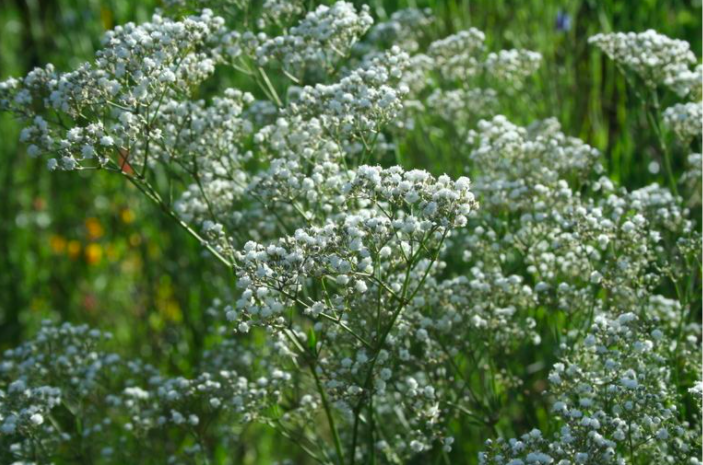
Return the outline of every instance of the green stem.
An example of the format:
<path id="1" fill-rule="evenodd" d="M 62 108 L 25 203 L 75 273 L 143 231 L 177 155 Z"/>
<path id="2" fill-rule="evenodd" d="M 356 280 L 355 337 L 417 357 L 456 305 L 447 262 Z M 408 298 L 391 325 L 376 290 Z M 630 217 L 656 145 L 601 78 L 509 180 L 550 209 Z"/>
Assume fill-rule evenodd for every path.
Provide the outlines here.
<path id="1" fill-rule="evenodd" d="M 142 184 L 134 177 L 129 175 L 120 169 L 119 172 L 122 175 L 148 198 L 158 206 L 165 213 L 170 217 L 182 228 L 192 236 L 223 264 L 228 268 L 234 269 L 234 264 L 232 263 L 210 245 L 208 241 L 203 238 L 185 222 L 171 209 L 163 202 L 151 186 L 147 183 Z"/>
<path id="2" fill-rule="evenodd" d="M 314 377 L 319 394 L 320 394 L 323 406 L 328 423 L 333 436 L 334 444 L 338 459 L 340 464 L 344 464 L 344 456 L 340 437 L 336 427 L 326 394 L 315 368 L 315 364 L 314 363 L 310 365 L 312 373 Z"/>
<path id="3" fill-rule="evenodd" d="M 267 74 L 263 68 L 259 67 L 257 69 L 262 77 L 265 84 L 274 100 L 276 104 L 279 108 L 283 106 L 283 104 L 269 78 Z"/>
<path id="4" fill-rule="evenodd" d="M 424 238 L 417 251 L 408 261 L 408 267 L 402 289 L 401 294 L 401 298 L 396 309 L 392 315 L 391 320 L 380 337 L 373 356 L 364 382 L 362 395 L 358 403 L 354 409 L 354 422 L 352 435 L 351 460 L 351 465 L 355 465 L 355 452 L 357 444 L 361 409 L 363 405 L 365 394 L 370 388 L 374 370 L 378 355 L 383 348 L 386 340 L 402 311 L 422 287 L 428 275 L 431 268 L 439 257 L 443 245 L 449 230 L 446 228 L 438 245 L 435 254 L 418 284 L 409 297 L 406 298 L 410 274 L 424 246 Z M 430 237 L 434 230 L 432 230 L 426 237 Z"/>
<path id="5" fill-rule="evenodd" d="M 664 167 L 669 185 L 672 192 L 675 196 L 678 196 L 677 183 L 672 169 L 671 154 L 664 139 L 660 124 L 659 125 L 660 107 L 656 90 L 650 91 L 652 106 L 648 105 L 647 114 L 647 118 L 658 140 L 659 147 L 663 155 Z"/>

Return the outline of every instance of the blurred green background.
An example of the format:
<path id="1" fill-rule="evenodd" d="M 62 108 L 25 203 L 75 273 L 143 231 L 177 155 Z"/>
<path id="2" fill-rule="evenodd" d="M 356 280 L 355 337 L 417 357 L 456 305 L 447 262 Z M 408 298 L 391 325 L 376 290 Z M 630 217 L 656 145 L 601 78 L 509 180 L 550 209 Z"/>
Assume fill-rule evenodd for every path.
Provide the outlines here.
<path id="1" fill-rule="evenodd" d="M 120 179 L 107 173 L 48 173 L 44 161 L 28 158 L 18 140 L 20 125 L 8 114 L 0 114 L 0 350 L 11 347 L 32 333 L 43 318 L 87 323 L 113 332 L 124 352 L 145 358 L 166 371 L 189 375 L 206 341 L 206 311 L 213 298 L 218 297 L 226 275 L 217 262 L 204 255 L 200 245 Z M 438 38 L 473 25 L 486 33 L 488 50 L 521 47 L 541 52 L 545 60 L 540 70 L 502 113 L 523 126 L 534 120 L 554 116 L 562 123 L 565 134 L 580 137 L 603 152 L 610 176 L 631 189 L 662 180 L 662 174 L 653 174 L 646 168 L 654 156 L 655 136 L 649 132 L 641 106 L 613 64 L 587 42 L 588 37 L 600 31 L 641 31 L 652 28 L 673 38 L 688 40 L 699 57 L 701 52 L 701 1 L 525 0 L 440 1 L 368 0 L 374 15 L 380 20 L 403 7 L 430 7 L 439 20 L 433 35 Z M 105 30 L 129 21 L 146 22 L 161 2 L 152 0 L 3 0 L 0 4 L 0 79 L 22 76 L 36 66 L 54 63 L 60 71 L 69 69 L 92 57 Z M 425 160 L 419 149 L 408 146 L 407 163 L 420 162 L 435 173 L 461 171 L 462 160 L 452 167 Z M 436 160 L 451 160 L 452 145 L 433 140 L 434 149 L 444 152 Z M 675 170 L 683 170 L 683 158 L 677 158 Z"/>

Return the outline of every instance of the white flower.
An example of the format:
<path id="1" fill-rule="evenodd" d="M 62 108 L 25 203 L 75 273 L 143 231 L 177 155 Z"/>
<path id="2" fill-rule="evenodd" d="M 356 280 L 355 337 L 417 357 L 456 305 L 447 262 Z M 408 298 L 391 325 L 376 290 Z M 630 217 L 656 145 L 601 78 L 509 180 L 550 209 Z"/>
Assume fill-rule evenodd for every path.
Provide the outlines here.
<path id="1" fill-rule="evenodd" d="M 589 43 L 594 44 L 606 53 L 610 58 L 640 75 L 648 86 L 665 85 L 671 86 L 679 94 L 684 95 L 690 91 L 688 87 L 679 85 L 679 75 L 688 72 L 689 67 L 696 62 L 696 56 L 691 52 L 689 43 L 679 40 L 671 39 L 652 30 L 648 30 L 641 33 L 621 33 L 597 34 L 589 39 Z"/>
<path id="2" fill-rule="evenodd" d="M 365 293 L 367 290 L 368 289 L 366 284 L 365 281 L 361 280 L 357 280 L 355 283 L 355 289 L 360 293 Z"/>

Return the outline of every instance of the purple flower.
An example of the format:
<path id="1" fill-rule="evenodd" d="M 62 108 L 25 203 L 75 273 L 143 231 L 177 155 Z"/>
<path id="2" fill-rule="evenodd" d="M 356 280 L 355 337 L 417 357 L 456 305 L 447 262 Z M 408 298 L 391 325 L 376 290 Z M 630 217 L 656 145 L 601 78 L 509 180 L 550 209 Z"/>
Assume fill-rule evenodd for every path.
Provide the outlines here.
<path id="1" fill-rule="evenodd" d="M 555 26 L 556 30 L 562 32 L 568 32 L 571 28 L 571 16 L 563 11 L 559 11 L 557 15 Z"/>

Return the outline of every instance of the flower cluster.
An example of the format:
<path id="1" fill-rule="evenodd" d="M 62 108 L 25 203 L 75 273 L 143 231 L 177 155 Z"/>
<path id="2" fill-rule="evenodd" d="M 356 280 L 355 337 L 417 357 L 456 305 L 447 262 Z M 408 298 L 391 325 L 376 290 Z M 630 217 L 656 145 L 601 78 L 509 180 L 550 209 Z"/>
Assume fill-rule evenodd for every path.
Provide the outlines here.
<path id="1" fill-rule="evenodd" d="M 673 132 L 683 145 L 687 145 L 695 138 L 700 138 L 702 134 L 701 123 L 703 119 L 703 105 L 699 102 L 695 103 L 676 104 L 666 109 L 663 114 L 663 120 L 666 127 Z"/>
<path id="2" fill-rule="evenodd" d="M 502 50 L 497 53 L 490 53 L 486 58 L 484 65 L 489 78 L 504 82 L 514 82 L 519 83 L 536 72 L 540 65 L 542 59 L 541 54 L 532 51 L 512 49 L 513 50 Z"/>
<path id="3" fill-rule="evenodd" d="M 669 389 L 669 369 L 666 363 L 666 338 L 660 329 L 652 328 L 632 313 L 625 313 L 613 318 L 597 317 L 590 332 L 580 345 L 573 348 L 573 357 L 555 364 L 549 376 L 551 394 L 555 399 L 552 405 L 552 412 L 563 424 L 552 440 L 545 438 L 539 430 L 535 430 L 518 439 L 507 441 L 487 442 L 488 452 L 480 454 L 480 464 L 518 465 L 532 463 L 587 464 L 610 464 L 625 463 L 624 457 L 645 459 L 651 463 L 701 463 L 698 457 L 700 446 L 696 445 L 697 435 L 686 423 L 681 421 L 675 403 L 676 394 Z"/>
<path id="4" fill-rule="evenodd" d="M 49 456 L 60 457 L 66 447 L 82 448 L 85 440 L 101 446 L 100 455 L 125 461 L 137 460 L 126 451 L 119 451 L 119 443 L 145 436 L 151 430 L 180 430 L 201 439 L 208 435 L 206 424 L 226 418 L 248 423 L 266 416 L 264 408 L 278 401 L 283 386 L 290 381 L 292 375 L 277 368 L 262 366 L 257 371 L 251 368 L 246 349 L 226 339 L 206 354 L 201 374 L 191 379 L 181 377 L 171 378 L 161 375 L 155 368 L 138 360 L 127 360 L 114 353 L 105 352 L 103 346 L 111 339 L 111 335 L 84 325 L 74 326 L 67 323 L 58 326 L 46 321 L 34 339 L 14 349 L 5 352 L 0 367 L 0 426 L 3 461 L 31 460 L 39 449 Z M 259 378 L 248 378 L 234 370 L 243 370 L 247 376 L 256 371 Z M 214 357 L 226 357 L 227 364 Z"/>
<path id="5" fill-rule="evenodd" d="M 696 63 L 696 57 L 690 49 L 688 42 L 669 38 L 651 29 L 641 33 L 620 33 L 598 34 L 590 38 L 589 42 L 598 47 L 619 65 L 625 67 L 640 76 L 649 87 L 655 87 L 661 85 L 669 87 L 681 96 L 694 92 L 696 87 L 700 88 L 700 71 L 692 73 L 689 66 Z"/>
<path id="6" fill-rule="evenodd" d="M 687 211 L 678 207 L 678 201 L 667 190 L 655 185 L 630 192 L 615 189 L 609 180 L 600 177 L 591 187 L 592 192 L 606 196 L 598 201 L 580 197 L 563 178 L 550 187 L 543 184 L 519 190 L 525 202 L 517 202 L 511 193 L 515 191 L 514 182 L 510 179 L 504 184 L 496 184 L 486 209 L 472 216 L 470 220 L 471 231 L 462 241 L 464 259 L 471 263 L 481 263 L 484 273 L 497 271 L 503 273 L 520 263 L 527 267 L 525 272 L 534 278 L 533 290 L 539 302 L 570 313 L 581 314 L 630 308 L 634 310 L 667 274 L 666 269 L 677 261 L 677 252 L 664 252 L 663 243 L 674 237 L 693 237 L 692 223 L 686 219 Z M 608 289 L 609 299 L 604 302 L 598 295 L 599 289 Z M 651 270 L 652 263 L 658 263 L 663 269 Z M 528 306 L 519 309 L 527 313 L 535 307 Z M 477 186 L 483 182 L 482 176 L 476 176 Z M 511 216 L 502 216 L 509 211 Z"/>
<path id="7" fill-rule="evenodd" d="M 291 28 L 288 34 L 263 40 L 255 51 L 256 60 L 262 66 L 274 61 L 279 63 L 288 72 L 298 75 L 307 68 L 314 68 L 332 69 L 336 63 L 347 56 L 355 42 L 373 25 L 373 20 L 369 14 L 369 8 L 365 4 L 359 13 L 351 3 L 340 1 L 329 7 L 322 4 L 315 10 L 308 13 L 299 24 Z"/>
<path id="8" fill-rule="evenodd" d="M 301 89 L 294 102 L 290 104 L 286 111 L 293 115 L 300 115 L 307 118 L 317 117 L 333 139 L 339 140 L 358 138 L 368 145 L 381 128 L 397 116 L 402 107 L 402 96 L 408 92 L 407 86 L 397 85 L 408 62 L 408 55 L 396 46 L 391 50 L 373 59 L 366 65 L 353 71 L 337 83 L 329 85 L 320 84 L 313 86 L 307 86 Z"/>
<path id="9" fill-rule="evenodd" d="M 288 24 L 304 12 L 303 0 L 266 0 L 262 6 L 262 17 L 259 24 L 267 24 L 272 23 L 282 27 Z"/>
<path id="10" fill-rule="evenodd" d="M 460 89 L 447 90 L 437 89 L 427 98 L 426 106 L 433 114 L 437 115 L 446 121 L 460 127 L 468 123 L 474 119 L 480 118 L 489 117 L 495 113 L 498 106 L 498 96 L 496 91 L 492 89 Z"/>
<path id="11" fill-rule="evenodd" d="M 435 20 L 429 9 L 422 10 L 414 8 L 409 8 L 393 12 L 388 20 L 377 24 L 372 27 L 365 41 L 366 43 L 388 48 L 392 46 L 397 46 L 410 53 L 416 52 L 420 47 L 420 42 L 427 33 L 426 31 L 432 26 Z"/>
<path id="12" fill-rule="evenodd" d="M 159 140 L 162 130 L 153 124 L 164 100 L 178 93 L 185 93 L 213 73 L 217 58 L 212 48 L 223 31 L 224 20 L 205 9 L 201 14 L 177 21 L 155 15 L 150 22 L 138 26 L 131 23 L 108 32 L 103 39 L 103 49 L 98 52 L 94 63 L 81 65 L 77 70 L 65 73 L 56 72 L 52 65 L 36 69 L 21 80 L 10 79 L 0 86 L 0 108 L 9 109 L 28 119 L 28 126 L 23 130 L 22 139 L 30 145 L 29 152 L 36 155 L 46 153 L 59 155 L 48 160 L 49 168 L 71 170 L 91 165 L 91 160 L 98 160 L 100 166 L 106 166 L 110 160 L 122 160 L 121 164 L 138 165 L 148 163 L 149 143 L 143 143 L 143 150 L 135 150 L 134 144 L 145 134 Z M 75 124 L 65 130 L 66 121 L 50 122 L 40 115 L 30 116 L 26 109 L 34 104 L 64 114 Z M 87 126 L 81 123 L 86 117 L 91 121 Z"/>
<path id="13" fill-rule="evenodd" d="M 436 68 L 446 80 L 465 80 L 483 72 L 487 74 L 488 78 L 505 82 L 519 82 L 535 72 L 541 63 L 541 54 L 532 51 L 515 49 L 489 53 L 483 58 L 485 35 L 479 30 L 472 28 L 431 43 L 427 53 L 434 61 Z"/>
<path id="14" fill-rule="evenodd" d="M 209 325 L 202 355 L 187 376 L 176 369 L 165 374 L 145 363 L 100 350 L 109 335 L 81 326 L 44 326 L 35 339 L 4 354 L 0 373 L 0 461 L 59 461 L 66 450 L 99 451 L 106 462 L 134 463 L 135 444 L 147 444 L 155 462 L 208 462 L 218 449 L 233 450 L 244 425 L 262 421 L 318 462 L 362 463 L 434 460 L 452 452 L 455 433 L 469 426 L 482 438 L 498 436 L 534 417 L 542 428 L 512 440 L 492 439 L 479 459 L 485 465 L 557 464 L 696 463 L 694 429 L 701 417 L 686 407 L 700 399 L 700 299 L 700 238 L 694 217 L 675 190 L 652 184 L 627 190 L 608 177 L 598 149 L 566 133 L 554 118 L 519 126 L 500 114 L 502 103 L 526 85 L 541 63 L 541 54 L 521 49 L 487 51 L 484 33 L 472 28 L 437 40 L 432 12 L 410 8 L 372 27 L 371 9 L 342 1 L 304 13 L 303 1 L 268 0 L 244 22 L 248 30 L 231 29 L 209 10 L 176 20 L 157 15 L 143 25 L 128 24 L 108 33 L 94 61 L 65 73 L 48 66 L 0 84 L 0 108 L 13 111 L 27 123 L 20 136 L 31 156 L 47 155 L 50 170 L 102 169 L 128 180 L 223 264 L 231 280 L 206 313 Z M 674 105 L 660 116 L 689 154 L 700 140 L 700 81 L 688 44 L 651 33 L 598 35 L 591 40 L 620 64 L 640 75 L 651 89 L 666 85 L 694 102 Z M 693 154 L 682 184 L 700 190 L 700 154 Z M 220 66 L 231 66 L 238 72 L 236 81 L 200 85 Z M 434 157 L 433 139 L 446 138 L 450 160 Z M 534 392 L 550 382 L 546 397 Z M 248 2 L 233 1 L 235 8 L 248 9 Z M 426 161 L 426 170 L 407 165 Z"/>
<path id="15" fill-rule="evenodd" d="M 427 54 L 434 60 L 437 68 L 445 79 L 452 80 L 459 80 L 468 78 L 478 73 L 480 69 L 480 62 L 477 56 L 483 50 L 484 46 L 485 37 L 484 33 L 474 28 L 472 28 L 434 42 L 429 46 Z"/>
<path id="16" fill-rule="evenodd" d="M 407 48 L 416 52 L 411 56 L 401 81 L 409 90 L 402 115 L 395 125 L 396 129 L 412 130 L 415 126 L 415 116 L 425 118 L 439 116 L 442 124 L 452 126 L 461 138 L 465 138 L 467 132 L 479 119 L 495 115 L 499 106 L 500 97 L 513 95 L 523 84 L 526 79 L 537 71 L 541 62 L 541 54 L 532 51 L 517 49 L 486 53 L 484 45 L 485 36 L 481 31 L 471 28 L 448 37 L 431 42 L 424 53 L 420 51 L 419 45 Z M 374 57 L 379 53 L 368 46 L 366 57 Z M 419 17 L 417 12 L 412 17 Z"/>
<path id="17" fill-rule="evenodd" d="M 600 173 L 599 152 L 578 139 L 569 137 L 561 132 L 559 123 L 553 119 L 537 122 L 527 128 L 519 127 L 510 122 L 501 114 L 490 120 L 483 120 L 478 123 L 477 129 L 469 132 L 468 143 L 474 147 L 470 155 L 471 159 L 482 172 L 480 179 L 475 179 L 475 191 L 488 192 L 487 203 L 506 205 L 510 204 L 510 208 L 516 209 L 524 202 L 532 202 L 527 194 L 548 187 L 555 188 L 560 179 L 567 179 L 571 176 L 581 178 L 593 172 Z M 500 153 L 499 157 L 494 155 Z"/>
<path id="18" fill-rule="evenodd" d="M 62 406 L 78 410 L 101 386 L 103 377 L 108 379 L 114 376 L 121 362 L 120 357 L 114 354 L 100 352 L 95 349 L 98 344 L 110 338 L 110 334 L 91 329 L 86 326 L 74 326 L 67 324 L 56 326 L 44 324 L 34 340 L 4 353 L 0 369 L 0 423 L 2 454 L 9 463 L 14 459 L 31 459 L 36 448 L 52 449 L 62 443 L 78 440 L 77 436 L 62 429 L 52 415 Z"/>
<path id="19" fill-rule="evenodd" d="M 239 285 L 245 289 L 237 305 L 247 318 L 261 319 L 264 323 L 280 326 L 284 323 L 283 310 L 295 304 L 302 305 L 304 314 L 319 315 L 325 304 L 307 303 L 296 298 L 308 278 L 330 281 L 339 287 L 338 297 L 350 298 L 356 294 L 364 294 L 368 289 L 367 280 L 381 263 L 376 261 L 395 255 L 405 257 L 404 264 L 408 266 L 408 258 L 421 252 L 417 247 L 428 247 L 431 240 L 446 236 L 448 229 L 465 226 L 466 217 L 476 206 L 468 178 L 461 178 L 455 181 L 445 176 L 436 179 L 424 171 L 416 170 L 405 172 L 399 168 L 384 169 L 362 165 L 356 172 L 352 180 L 341 187 L 336 200 L 343 212 L 328 219 L 323 226 L 297 230 L 294 234 L 268 246 L 250 242 L 236 255 L 241 267 Z M 229 320 L 238 320 L 243 316 L 235 310 L 228 314 Z M 239 324 L 240 331 L 247 332 L 250 324 L 246 321 Z"/>

